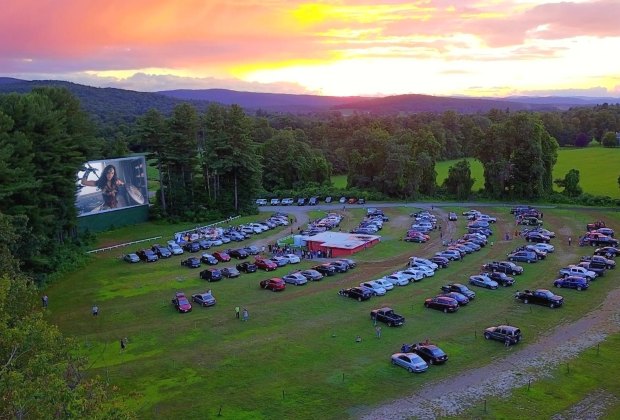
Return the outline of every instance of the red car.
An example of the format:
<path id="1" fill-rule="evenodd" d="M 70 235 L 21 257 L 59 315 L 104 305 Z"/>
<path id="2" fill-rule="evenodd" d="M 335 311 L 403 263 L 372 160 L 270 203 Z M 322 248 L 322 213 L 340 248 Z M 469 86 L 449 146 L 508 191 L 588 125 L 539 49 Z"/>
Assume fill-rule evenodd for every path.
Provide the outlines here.
<path id="1" fill-rule="evenodd" d="M 258 259 L 258 257 L 255 261 L 255 265 L 260 269 L 262 269 L 266 271 L 272 271 L 276 270 L 278 266 L 277 265 L 276 263 L 270 260 L 266 259 Z"/>
<path id="2" fill-rule="evenodd" d="M 459 307 L 458 303 L 455 299 L 448 297 L 439 295 L 433 298 L 426 299 L 424 305 L 427 308 L 431 308 L 441 310 L 445 313 L 450 312 L 456 312 Z"/>
<path id="3" fill-rule="evenodd" d="M 225 252 L 221 252 L 217 251 L 219 252 L 214 252 L 213 255 L 217 260 L 223 262 L 227 262 L 231 261 L 231 257 Z"/>
<path id="4" fill-rule="evenodd" d="M 270 278 L 272 279 L 262 280 L 260 283 L 260 287 L 264 289 L 269 289 L 275 292 L 277 291 L 281 291 L 285 289 L 285 282 L 280 278 Z"/>
<path id="5" fill-rule="evenodd" d="M 192 308 L 191 304 L 183 292 L 177 292 L 172 300 L 172 302 L 176 309 L 181 313 L 185 313 L 189 312 L 193 309 Z"/>

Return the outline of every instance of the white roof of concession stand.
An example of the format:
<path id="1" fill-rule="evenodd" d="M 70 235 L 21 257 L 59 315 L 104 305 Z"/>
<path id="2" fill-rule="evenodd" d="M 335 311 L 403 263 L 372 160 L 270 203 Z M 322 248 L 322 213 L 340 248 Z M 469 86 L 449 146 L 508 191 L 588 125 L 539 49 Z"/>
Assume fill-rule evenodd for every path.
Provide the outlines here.
<path id="1" fill-rule="evenodd" d="M 319 242 L 322 246 L 331 248 L 354 249 L 364 245 L 365 244 L 376 240 L 380 240 L 381 236 L 338 232 L 325 232 L 312 236 L 302 236 L 302 240 L 308 242 Z"/>

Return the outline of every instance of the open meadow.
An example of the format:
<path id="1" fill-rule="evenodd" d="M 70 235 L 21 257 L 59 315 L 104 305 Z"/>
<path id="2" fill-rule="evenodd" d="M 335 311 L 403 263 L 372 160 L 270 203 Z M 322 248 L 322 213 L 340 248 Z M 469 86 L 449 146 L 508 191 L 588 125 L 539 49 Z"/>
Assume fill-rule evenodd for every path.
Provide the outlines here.
<path id="1" fill-rule="evenodd" d="M 620 148 L 591 147 L 582 149 L 572 148 L 559 148 L 558 153 L 558 159 L 553 171 L 553 179 L 562 179 L 570 169 L 576 169 L 580 171 L 580 185 L 583 190 L 593 195 L 608 196 L 614 198 L 620 198 L 620 189 L 617 181 L 620 174 Z M 471 190 L 476 191 L 484 187 L 483 166 L 477 159 L 468 158 L 471 166 L 472 176 L 476 181 Z M 435 167 L 437 174 L 437 184 L 441 185 L 448 174 L 449 167 L 454 165 L 458 160 L 437 162 Z M 601 168 L 616 168 L 610 172 Z M 554 185 L 554 190 L 561 191 L 561 190 Z"/>
<path id="2" fill-rule="evenodd" d="M 424 299 L 438 294 L 440 286 L 452 281 L 466 283 L 469 276 L 478 273 L 483 262 L 504 259 L 506 254 L 526 241 L 513 237 L 514 219 L 506 207 L 489 207 L 482 210 L 499 218 L 491 244 L 419 282 L 391 290 L 387 295 L 360 302 L 337 295 L 338 290 L 403 269 L 410 255 L 431 256 L 443 247 L 437 231 L 432 234 L 432 240 L 426 244 L 413 244 L 401 240 L 410 222 L 411 207 L 392 207 L 383 209 L 390 219 L 383 227 L 381 244 L 353 256 L 359 265 L 351 271 L 276 293 L 258 288 L 258 281 L 317 263 L 305 259 L 295 267 L 285 266 L 272 273 L 259 272 L 212 283 L 199 279 L 199 270 L 180 266 L 187 254 L 152 263 L 128 264 L 120 259 L 122 253 L 135 251 L 135 246 L 94 254 L 86 267 L 56 282 L 48 290 L 50 306 L 46 316 L 66 334 L 76 338 L 91 364 L 89 373 L 98 375 L 119 387 L 118 396 L 142 418 L 164 417 L 213 418 L 219 415 L 231 419 L 276 419 L 357 418 L 373 407 L 409 395 L 430 382 L 438 381 L 504 357 L 508 350 L 500 343 L 482 339 L 484 327 L 506 323 L 519 326 L 527 339 L 516 347 L 531 345 L 555 326 L 575 321 L 594 308 L 620 284 L 620 269 L 609 271 L 606 276 L 594 282 L 588 291 L 560 290 L 566 301 L 563 308 L 556 309 L 522 304 L 512 297 L 516 289 L 551 288 L 560 268 L 592 252 L 593 248 L 576 246 L 576 238 L 583 233 L 586 222 L 602 219 L 615 229 L 620 226 L 619 212 L 584 209 L 544 209 L 545 226 L 559 235 L 551 242 L 557 249 L 542 262 L 528 265 L 513 287 L 489 290 L 472 287 L 478 297 L 453 315 L 423 308 Z M 438 344 L 451 357 L 445 366 L 432 366 L 424 374 L 411 374 L 390 364 L 389 357 L 404 344 L 428 339 Z M 102 246 L 161 235 L 160 243 L 172 238 L 173 233 L 191 227 L 147 224 L 101 234 L 99 242 Z M 196 306 L 187 314 L 178 314 L 170 302 L 175 292 L 196 293 L 211 289 L 218 303 L 209 309 Z M 383 326 L 381 339 L 376 338 L 369 311 L 387 305 L 406 317 L 406 324 L 395 329 Z M 466 222 L 460 215 L 464 208 L 444 206 L 433 209 L 441 220 L 444 239 L 464 233 Z M 344 212 L 343 231 L 353 228 L 363 217 L 365 208 L 349 205 Z M 289 228 L 278 228 L 242 243 L 268 244 L 291 233 Z M 518 398 L 518 389 L 510 404 L 545 405 L 545 398 Z M 235 318 L 235 306 L 248 308 L 250 319 L 246 323 Z M 589 385 L 572 392 L 586 396 L 597 384 L 583 380 Z M 556 410 L 567 409 L 575 398 L 554 402 Z M 605 358 L 608 368 L 617 372 L 620 363 L 614 358 Z M 458 222 L 447 222 L 448 210 L 459 213 Z M 504 414 L 499 403 L 490 407 L 500 418 Z M 94 318 L 89 310 L 95 303 L 100 309 L 99 316 Z M 620 351 L 620 341 L 615 337 L 608 345 Z M 127 348 L 121 352 L 119 340 L 127 337 Z M 264 214 L 235 221 L 259 220 Z M 316 218 L 320 213 L 314 208 L 309 218 Z M 573 237 L 573 245 L 568 247 L 567 237 Z M 363 337 L 360 343 L 354 342 L 357 335 Z M 308 215 L 297 214 L 300 221 Z M 300 213 L 308 208 L 294 208 Z M 618 412 L 618 401 L 612 408 Z"/>

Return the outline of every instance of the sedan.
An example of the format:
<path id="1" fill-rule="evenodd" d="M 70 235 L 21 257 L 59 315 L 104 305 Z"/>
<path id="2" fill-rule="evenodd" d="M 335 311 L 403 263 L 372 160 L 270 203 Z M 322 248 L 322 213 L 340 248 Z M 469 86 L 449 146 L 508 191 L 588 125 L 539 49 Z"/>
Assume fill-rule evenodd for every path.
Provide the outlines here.
<path id="1" fill-rule="evenodd" d="M 200 259 L 196 257 L 190 257 L 186 259 L 181 261 L 181 266 L 185 266 L 191 268 L 199 268 L 201 265 Z"/>
<path id="2" fill-rule="evenodd" d="M 296 264 L 301 262 L 301 261 L 300 257 L 294 254 L 286 254 L 282 257 L 288 260 L 289 265 L 290 264 Z"/>
<path id="3" fill-rule="evenodd" d="M 401 272 L 399 272 L 393 273 L 397 275 L 399 274 L 404 276 L 407 277 L 410 282 L 416 282 L 420 281 L 426 277 L 424 273 L 416 268 L 409 268 Z"/>
<path id="4" fill-rule="evenodd" d="M 191 312 L 192 308 L 191 304 L 183 292 L 177 292 L 172 300 L 172 302 L 178 312 L 183 313 Z"/>
<path id="5" fill-rule="evenodd" d="M 266 259 L 256 259 L 255 261 L 255 265 L 260 269 L 262 269 L 266 271 L 273 271 L 277 269 L 278 267 L 276 263 L 270 260 Z"/>
<path id="6" fill-rule="evenodd" d="M 244 259 L 248 257 L 250 255 L 243 249 L 232 249 L 228 251 L 228 255 L 231 257 L 238 259 Z"/>
<path id="7" fill-rule="evenodd" d="M 423 264 L 417 263 L 412 263 L 411 265 L 410 263 L 410 268 L 417 270 L 423 273 L 424 277 L 429 277 L 434 276 L 435 272 L 433 269 Z"/>
<path id="8" fill-rule="evenodd" d="M 451 261 L 459 260 L 463 259 L 461 253 L 457 250 L 446 249 L 446 250 L 441 251 L 436 253 L 435 256 L 443 257 L 446 258 Z"/>
<path id="9" fill-rule="evenodd" d="M 278 256 L 275 256 L 271 258 L 271 262 L 272 261 L 279 267 L 281 267 L 286 265 L 290 262 L 286 258 Z"/>
<path id="10" fill-rule="evenodd" d="M 461 306 L 467 305 L 470 301 L 466 296 L 458 292 L 447 292 L 442 294 L 439 296 L 443 296 L 451 298 L 457 301 L 460 307 Z"/>
<path id="11" fill-rule="evenodd" d="M 225 267 L 221 269 L 221 271 L 223 276 L 229 278 L 235 278 L 240 276 L 240 271 L 235 267 Z"/>
<path id="12" fill-rule="evenodd" d="M 555 249 L 553 245 L 548 244 L 544 243 L 537 243 L 533 245 L 531 245 L 535 248 L 539 249 L 548 253 L 553 253 Z"/>
<path id="13" fill-rule="evenodd" d="M 183 248 L 173 241 L 172 242 L 168 242 L 168 247 L 174 256 L 175 255 L 180 255 L 184 253 Z"/>
<path id="14" fill-rule="evenodd" d="M 201 261 L 206 264 L 211 265 L 215 265 L 219 263 L 219 261 L 212 255 L 207 253 L 203 253 L 201 257 Z"/>
<path id="15" fill-rule="evenodd" d="M 253 273 L 257 271 L 257 267 L 256 264 L 246 261 L 236 265 L 236 267 L 239 271 L 247 273 Z"/>
<path id="16" fill-rule="evenodd" d="M 386 294 L 387 290 L 379 283 L 375 281 L 366 281 L 368 282 L 364 282 L 360 283 L 360 287 L 366 287 L 372 290 L 373 295 L 376 296 L 382 296 Z"/>
<path id="17" fill-rule="evenodd" d="M 187 242 L 184 246 L 184 250 L 188 252 L 199 252 L 201 248 L 199 243 L 197 242 Z"/>
<path id="18" fill-rule="evenodd" d="M 339 273 L 343 273 L 347 272 L 349 268 L 348 264 L 341 261 L 334 261 L 329 263 L 327 263 L 335 269 L 335 272 Z"/>
<path id="19" fill-rule="evenodd" d="M 325 264 L 321 264 L 313 267 L 313 269 L 319 272 L 325 276 L 331 276 L 335 275 L 336 272 L 334 267 L 326 263 Z"/>
<path id="20" fill-rule="evenodd" d="M 264 289 L 268 289 L 274 291 L 272 292 L 280 291 L 284 290 L 286 286 L 284 281 L 280 278 L 272 278 L 270 279 L 262 280 L 260 283 L 260 287 Z"/>
<path id="21" fill-rule="evenodd" d="M 231 261 L 231 257 L 226 252 L 218 251 L 219 252 L 214 252 L 213 255 L 218 261 L 223 262 L 227 262 Z"/>
<path id="22" fill-rule="evenodd" d="M 515 281 L 513 277 L 511 277 L 506 274 L 502 272 L 493 272 L 489 273 L 484 274 L 492 280 L 495 281 L 505 287 L 513 285 Z"/>
<path id="23" fill-rule="evenodd" d="M 123 258 L 126 262 L 132 263 L 136 263 L 140 262 L 140 259 L 138 255 L 134 253 L 128 253 L 130 254 L 126 254 Z"/>
<path id="24" fill-rule="evenodd" d="M 438 256 L 434 256 L 430 258 L 431 261 L 438 265 L 439 268 L 447 268 L 449 264 L 449 260 L 447 258 Z"/>
<path id="25" fill-rule="evenodd" d="M 394 284 L 388 281 L 383 278 L 379 279 L 373 281 L 380 285 L 387 291 L 394 289 Z"/>
<path id="26" fill-rule="evenodd" d="M 416 372 L 425 372 L 428 368 L 428 364 L 418 355 L 414 353 L 396 353 L 391 356 L 391 362 L 393 365 L 400 366 L 406 369 L 411 373 Z"/>
<path id="27" fill-rule="evenodd" d="M 445 313 L 452 312 L 456 312 L 459 307 L 458 301 L 450 297 L 440 295 L 433 298 L 429 298 L 425 300 L 424 305 L 427 308 L 437 309 L 442 311 Z"/>
<path id="28" fill-rule="evenodd" d="M 307 269 L 309 270 L 305 270 L 301 271 L 301 274 L 311 281 L 317 281 L 321 280 L 325 276 L 319 272 L 315 270 L 311 269 Z"/>
<path id="29" fill-rule="evenodd" d="M 405 286 L 409 284 L 409 279 L 410 278 L 405 275 L 397 274 L 392 274 L 381 278 L 391 283 L 396 286 Z"/>
<path id="30" fill-rule="evenodd" d="M 291 273 L 286 275 L 282 277 L 285 283 L 289 283 L 297 286 L 307 284 L 308 280 L 304 275 L 299 272 L 294 272 L 296 273 Z"/>
<path id="31" fill-rule="evenodd" d="M 136 252 L 136 253 L 140 259 L 145 261 L 148 262 L 154 262 L 158 261 L 158 256 L 150 249 L 145 249 L 141 250 Z"/>
<path id="32" fill-rule="evenodd" d="M 208 291 L 203 293 L 195 294 L 192 295 L 192 301 L 204 307 L 216 305 L 216 300 L 213 296 L 210 290 Z"/>
<path id="33" fill-rule="evenodd" d="M 473 285 L 490 289 L 497 289 L 499 284 L 495 281 L 490 279 L 488 276 L 484 275 L 473 275 L 475 276 L 470 276 L 469 282 L 472 286 Z"/>

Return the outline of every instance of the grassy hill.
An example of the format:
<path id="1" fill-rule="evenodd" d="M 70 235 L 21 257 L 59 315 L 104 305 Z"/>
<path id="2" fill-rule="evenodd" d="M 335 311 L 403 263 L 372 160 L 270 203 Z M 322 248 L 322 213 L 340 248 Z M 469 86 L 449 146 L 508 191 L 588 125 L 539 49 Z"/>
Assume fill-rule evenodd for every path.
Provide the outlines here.
<path id="1" fill-rule="evenodd" d="M 570 169 L 576 169 L 580 171 L 580 184 L 584 191 L 594 195 L 609 196 L 613 198 L 620 198 L 620 191 L 617 180 L 620 173 L 620 148 L 619 149 L 598 148 L 574 149 L 559 149 L 558 160 L 554 168 L 553 179 L 563 178 Z M 476 180 L 473 189 L 476 190 L 482 188 L 484 179 L 482 165 L 476 159 L 468 159 L 472 169 L 472 175 Z M 439 162 L 436 166 L 437 176 L 437 183 L 441 184 L 448 174 L 449 167 L 455 164 L 457 160 Z"/>

